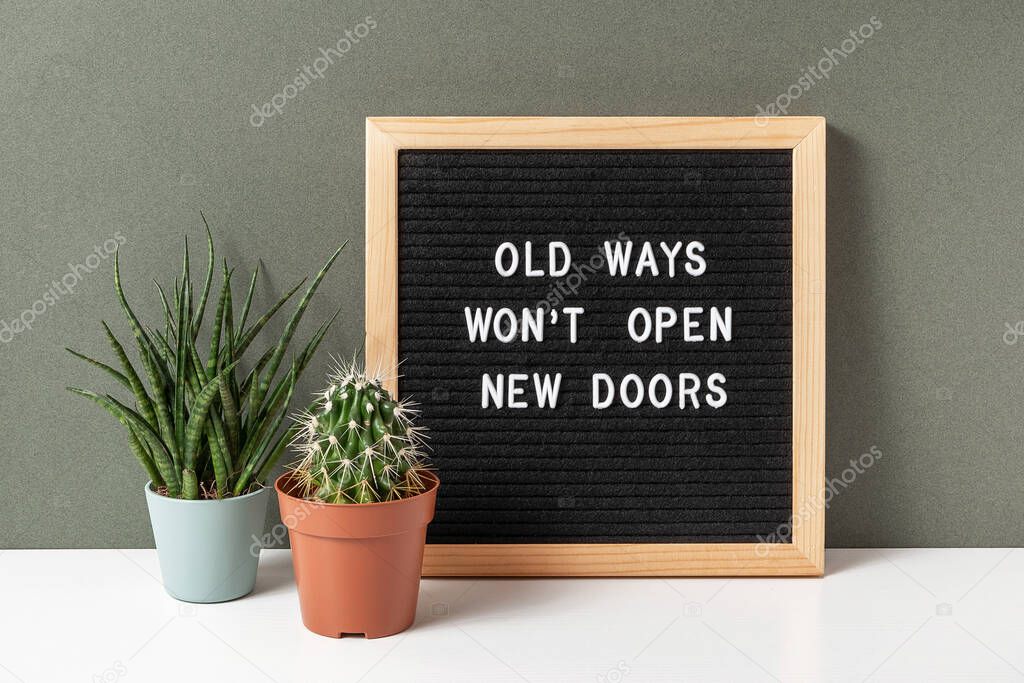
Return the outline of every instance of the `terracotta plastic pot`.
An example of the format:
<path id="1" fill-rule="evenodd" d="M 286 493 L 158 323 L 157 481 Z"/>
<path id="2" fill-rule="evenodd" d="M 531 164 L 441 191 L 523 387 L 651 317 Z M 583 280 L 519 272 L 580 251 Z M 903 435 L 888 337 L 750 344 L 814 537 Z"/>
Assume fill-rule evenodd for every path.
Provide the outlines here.
<path id="1" fill-rule="evenodd" d="M 288 528 L 303 623 L 310 630 L 321 635 L 337 638 L 347 635 L 362 634 L 371 639 L 396 634 L 411 626 L 415 618 L 427 524 L 433 519 L 439 480 L 431 473 L 429 489 L 417 496 L 387 503 L 339 505 L 310 501 L 291 495 L 293 484 L 291 474 L 284 474 L 276 481 L 281 517 Z"/>

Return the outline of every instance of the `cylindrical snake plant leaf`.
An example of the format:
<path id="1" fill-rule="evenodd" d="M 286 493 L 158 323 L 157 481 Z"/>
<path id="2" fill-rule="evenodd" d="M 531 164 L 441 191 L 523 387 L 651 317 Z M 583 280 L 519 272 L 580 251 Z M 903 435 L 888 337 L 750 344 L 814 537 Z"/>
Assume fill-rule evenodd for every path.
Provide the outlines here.
<path id="1" fill-rule="evenodd" d="M 259 259 L 251 277 L 247 291 L 240 314 L 238 326 L 239 333 L 244 330 L 250 309 L 254 293 L 256 283 L 261 267 L 261 263 Z"/>
<path id="2" fill-rule="evenodd" d="M 128 424 L 126 427 L 128 435 L 129 448 L 145 469 L 154 487 L 164 486 L 165 483 L 149 453 L 145 450 L 139 438 L 136 434 L 135 428 Z"/>
<path id="3" fill-rule="evenodd" d="M 185 468 L 194 469 L 195 464 L 196 449 L 201 438 L 211 405 L 218 395 L 220 384 L 237 363 L 237 361 L 224 369 L 218 376 L 211 380 L 207 384 L 195 398 L 193 402 L 185 431 L 185 442 L 182 461 Z"/>
<path id="4" fill-rule="evenodd" d="M 181 498 L 188 500 L 193 500 L 198 499 L 198 481 L 195 471 L 191 469 L 186 469 L 183 471 L 182 482 L 183 480 Z"/>
<path id="5" fill-rule="evenodd" d="M 78 352 L 66 346 L 65 350 L 75 356 L 104 371 L 125 387 L 131 390 L 132 388 L 128 379 L 120 372 L 106 364 L 92 358 L 84 354 Z"/>
<path id="6" fill-rule="evenodd" d="M 297 366 L 293 363 L 290 375 L 290 386 L 282 407 L 273 422 L 269 422 L 269 418 L 265 419 L 254 438 L 257 447 L 251 450 L 243 460 L 244 468 L 233 490 L 234 495 L 238 495 L 248 487 L 254 472 L 265 468 L 265 463 L 261 461 L 261 457 L 269 446 L 271 440 L 281 425 L 286 415 L 285 408 L 291 399 L 297 380 Z"/>
<path id="7" fill-rule="evenodd" d="M 207 270 L 203 288 L 196 306 L 194 316 L 191 321 L 193 330 L 192 338 L 195 339 L 201 326 L 213 278 L 215 256 L 212 235 L 209 225 L 204 214 L 200 210 L 200 214 L 205 226 L 206 231 L 208 255 L 207 262 Z"/>
<path id="8" fill-rule="evenodd" d="M 126 299 L 121 282 L 119 266 L 119 251 L 115 249 L 114 260 L 114 279 L 115 291 L 122 309 L 128 321 L 130 329 L 135 337 L 140 358 L 153 390 L 153 405 L 159 427 L 161 437 L 166 444 L 173 458 L 177 461 L 177 452 L 173 440 L 174 432 L 168 403 L 165 396 L 166 386 L 163 375 L 157 366 L 155 359 L 157 352 Z"/>
<path id="9" fill-rule="evenodd" d="M 283 333 L 267 366 L 266 372 L 261 375 L 259 391 L 255 405 L 259 406 L 260 402 L 267 391 L 284 355 L 286 349 L 314 293 L 330 268 L 347 244 L 347 240 L 334 252 L 317 274 L 301 299 L 296 309 L 287 324 Z"/>
<path id="10" fill-rule="evenodd" d="M 236 345 L 236 353 L 241 354 L 245 351 L 260 331 L 276 313 L 295 293 L 305 283 L 308 278 L 303 278 L 290 290 L 284 295 L 263 315 L 252 324 L 249 329 L 244 331 L 240 327 L 238 332 L 241 336 Z"/>
<path id="11" fill-rule="evenodd" d="M 177 497 L 180 492 L 180 479 L 168 452 L 159 436 L 136 412 L 109 396 L 101 396 L 93 392 L 75 387 L 66 387 L 69 391 L 94 401 L 106 410 L 124 425 L 133 427 L 149 444 L 154 455 L 155 463 L 171 497 Z"/>
<path id="12" fill-rule="evenodd" d="M 160 429 L 152 402 L 141 380 L 129 359 L 123 347 L 105 322 L 101 321 L 110 346 L 122 366 L 126 378 L 135 397 L 141 416 L 156 429 Z"/>
<path id="13" fill-rule="evenodd" d="M 227 295 L 230 290 L 230 285 L 231 271 L 225 270 L 223 278 L 223 282 L 220 295 L 218 299 L 210 340 L 210 346 L 206 366 L 206 374 L 207 378 L 213 377 L 217 372 L 218 364 L 221 358 L 220 350 L 221 346 L 221 334 L 223 321 L 224 309 L 226 303 Z"/>

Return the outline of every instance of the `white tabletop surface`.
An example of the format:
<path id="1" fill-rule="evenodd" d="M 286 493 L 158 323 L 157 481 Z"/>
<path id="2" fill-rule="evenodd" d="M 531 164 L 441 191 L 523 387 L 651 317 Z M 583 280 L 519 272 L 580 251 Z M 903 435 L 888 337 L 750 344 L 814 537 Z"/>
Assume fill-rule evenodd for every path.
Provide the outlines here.
<path id="1" fill-rule="evenodd" d="M 306 631 L 300 621 L 288 550 L 264 551 L 256 591 L 245 599 L 217 605 L 191 605 L 175 601 L 163 592 L 154 550 L 10 550 L 0 552 L 0 681 L 344 681 L 494 681 L 639 683 L 646 681 L 1024 681 L 1024 549 L 890 549 L 886 550 L 829 550 L 825 579 L 424 579 L 416 624 L 404 634 L 378 640 L 325 638 Z"/>

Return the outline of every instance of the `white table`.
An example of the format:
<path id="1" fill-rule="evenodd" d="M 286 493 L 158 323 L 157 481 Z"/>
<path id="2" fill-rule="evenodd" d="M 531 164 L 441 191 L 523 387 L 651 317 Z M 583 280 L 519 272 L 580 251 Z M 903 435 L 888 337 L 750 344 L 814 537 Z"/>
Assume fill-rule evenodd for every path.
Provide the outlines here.
<path id="1" fill-rule="evenodd" d="M 324 638 L 306 631 L 300 622 L 288 551 L 265 551 L 255 592 L 246 599 L 214 606 L 178 603 L 163 592 L 154 550 L 11 550 L 0 552 L 0 681 L 28 681 L 402 681 L 642 682 L 647 681 L 811 681 L 1024 680 L 1024 549 L 909 549 L 905 550 L 830 550 L 825 579 L 424 579 L 417 623 L 404 634 L 377 640 Z"/>

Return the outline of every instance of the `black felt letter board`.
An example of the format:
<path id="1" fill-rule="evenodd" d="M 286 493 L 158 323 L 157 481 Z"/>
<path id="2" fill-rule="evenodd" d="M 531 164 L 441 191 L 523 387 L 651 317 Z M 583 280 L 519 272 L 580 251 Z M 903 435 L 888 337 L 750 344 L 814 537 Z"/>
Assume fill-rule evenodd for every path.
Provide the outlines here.
<path id="1" fill-rule="evenodd" d="M 530 150 L 507 151 L 405 150 L 398 154 L 398 342 L 400 395 L 419 401 L 442 486 L 428 540 L 435 543 L 653 543 L 790 541 L 776 531 L 789 520 L 792 506 L 792 151 Z M 592 406 L 593 373 L 606 373 L 616 381 L 633 372 L 645 382 L 662 372 L 675 382 L 681 372 L 705 378 L 715 371 L 725 376 L 726 404 L 679 407 L 678 391 L 663 409 L 645 401 L 631 410 L 618 399 L 600 411 Z M 567 315 L 544 327 L 544 341 L 469 342 L 465 307 L 545 310 L 580 307 L 576 343 L 570 343 Z M 632 267 L 644 241 L 653 243 L 660 275 L 611 277 L 603 244 L 633 241 Z M 523 373 L 527 408 L 481 408 L 483 374 Z M 634 342 L 626 328 L 633 308 L 673 307 L 681 319 L 657 342 Z M 575 265 L 564 277 L 524 276 L 525 242 L 531 241 L 534 268 L 547 268 L 549 241 L 564 241 Z M 682 269 L 687 257 L 680 252 L 675 277 L 669 278 L 660 242 L 686 244 L 701 241 L 707 271 L 695 278 Z M 563 374 L 556 408 L 537 408 L 532 373 Z M 732 306 L 732 340 L 708 340 L 708 308 Z M 495 252 L 504 241 L 516 245 L 521 261 L 515 275 L 503 278 L 495 269 Z M 683 341 L 682 308 L 702 307 L 701 342 Z"/>

